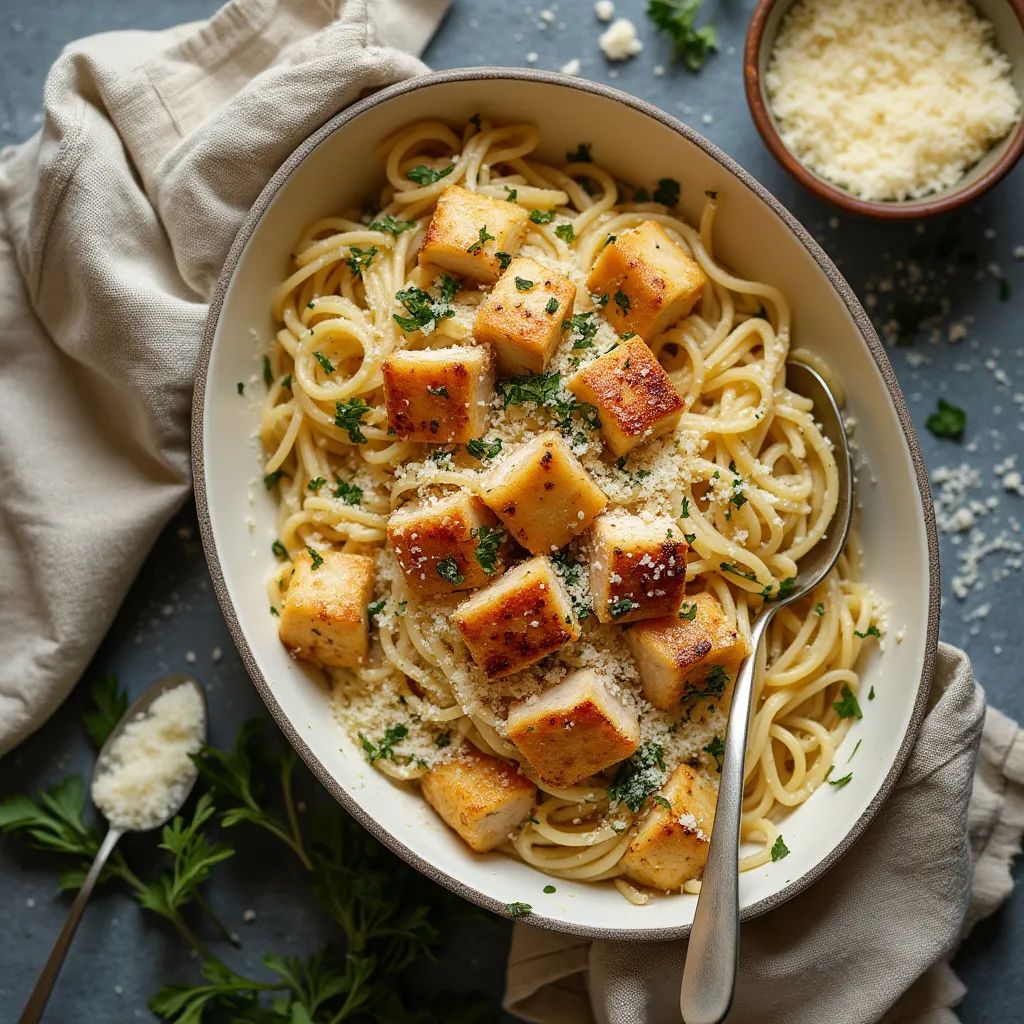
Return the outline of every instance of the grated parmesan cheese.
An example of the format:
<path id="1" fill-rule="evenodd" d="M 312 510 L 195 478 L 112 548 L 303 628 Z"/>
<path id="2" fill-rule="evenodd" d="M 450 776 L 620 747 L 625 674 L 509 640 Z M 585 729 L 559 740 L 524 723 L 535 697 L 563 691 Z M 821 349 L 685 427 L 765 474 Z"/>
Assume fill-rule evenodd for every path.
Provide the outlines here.
<path id="1" fill-rule="evenodd" d="M 809 168 L 840 186 L 868 200 L 914 199 L 953 185 L 1019 120 L 1022 105 L 1010 79 L 1011 62 L 993 44 L 993 27 L 965 0 L 801 0 L 788 12 L 777 37 L 765 81 L 771 108 L 778 120 L 783 143 Z"/>
<path id="2" fill-rule="evenodd" d="M 145 830 L 154 828 L 169 817 L 181 803 L 194 782 L 197 771 L 189 755 L 199 753 L 205 733 L 205 711 L 202 698 L 192 683 L 183 683 L 158 697 L 146 712 L 128 724 L 100 763 L 92 787 L 92 800 L 112 825 L 123 830 Z"/>
<path id="3" fill-rule="evenodd" d="M 616 61 L 624 61 L 641 52 L 644 44 L 638 39 L 636 27 L 633 22 L 626 18 L 618 18 L 602 34 L 599 39 L 599 44 L 602 51 L 609 60 Z"/>

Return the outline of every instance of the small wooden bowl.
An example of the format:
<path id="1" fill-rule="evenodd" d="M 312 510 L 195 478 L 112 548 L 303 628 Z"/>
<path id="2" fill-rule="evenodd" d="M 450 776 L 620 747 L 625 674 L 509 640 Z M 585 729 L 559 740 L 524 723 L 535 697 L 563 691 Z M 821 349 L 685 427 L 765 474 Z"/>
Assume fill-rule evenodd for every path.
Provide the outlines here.
<path id="1" fill-rule="evenodd" d="M 797 0 L 759 0 L 748 29 L 744 54 L 744 77 L 747 100 L 757 128 L 768 148 L 787 171 L 809 190 L 848 211 L 883 219 L 908 219 L 932 215 L 958 207 L 981 195 L 1008 173 L 1024 152 L 1024 117 L 1012 131 L 995 145 L 951 187 L 916 200 L 878 201 L 865 200 L 820 176 L 804 164 L 784 145 L 766 93 L 764 79 L 781 19 Z M 971 0 L 981 15 L 994 25 L 996 44 L 1011 61 L 1013 82 L 1018 94 L 1024 97 L 1024 0 Z"/>

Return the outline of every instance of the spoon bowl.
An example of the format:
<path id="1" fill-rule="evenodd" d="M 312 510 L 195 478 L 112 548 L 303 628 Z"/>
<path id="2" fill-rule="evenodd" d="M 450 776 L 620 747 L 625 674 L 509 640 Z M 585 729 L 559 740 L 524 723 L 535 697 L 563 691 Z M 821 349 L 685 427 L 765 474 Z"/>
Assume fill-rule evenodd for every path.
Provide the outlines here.
<path id="1" fill-rule="evenodd" d="M 766 600 L 751 626 L 751 651 L 737 673 L 728 723 L 717 803 L 707 859 L 685 960 L 680 997 L 680 1008 L 685 1024 L 717 1024 L 727 1016 L 735 989 L 739 947 L 738 861 L 747 737 L 758 648 L 776 611 L 805 596 L 827 576 L 840 557 L 851 529 L 853 514 L 853 469 L 848 440 L 838 405 L 824 378 L 809 365 L 793 361 L 787 363 L 787 388 L 812 400 L 815 420 L 834 451 L 838 480 L 835 510 L 825 535 L 800 561 L 794 586 L 774 600 Z"/>

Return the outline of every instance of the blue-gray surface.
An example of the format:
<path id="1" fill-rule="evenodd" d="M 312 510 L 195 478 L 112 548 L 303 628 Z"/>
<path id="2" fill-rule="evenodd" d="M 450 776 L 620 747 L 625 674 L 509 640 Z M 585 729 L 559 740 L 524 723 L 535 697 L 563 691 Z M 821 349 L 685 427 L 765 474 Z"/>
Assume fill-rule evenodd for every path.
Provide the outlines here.
<path id="1" fill-rule="evenodd" d="M 1024 245 L 1024 166 L 963 212 L 916 227 L 850 220 L 804 192 L 774 163 L 756 134 L 743 99 L 741 51 L 753 0 L 707 0 L 717 19 L 723 49 L 697 76 L 669 66 L 667 43 L 655 35 L 644 16 L 645 0 L 618 0 L 618 12 L 636 21 L 646 49 L 630 63 L 611 65 L 600 54 L 590 0 L 563 0 L 546 6 L 556 14 L 553 23 L 537 17 L 545 5 L 495 0 L 457 0 L 425 57 L 436 68 L 481 64 L 524 65 L 553 69 L 578 56 L 584 77 L 607 82 L 656 103 L 704 133 L 769 187 L 814 232 L 882 322 L 892 302 L 937 300 L 949 303 L 934 336 L 926 327 L 914 345 L 891 350 L 931 470 L 968 463 L 981 475 L 964 500 L 977 499 L 975 527 L 996 547 L 978 566 L 979 587 L 962 600 L 953 595 L 953 576 L 969 574 L 973 543 L 967 531 L 943 533 L 944 640 L 967 647 L 992 704 L 1021 719 L 1024 715 L 1022 616 L 1024 581 L 1018 549 L 1024 497 L 1006 488 L 996 466 L 1024 448 L 1024 263 L 1013 259 L 1014 247 Z M 134 693 L 167 669 L 195 671 L 210 688 L 212 741 L 229 744 L 238 723 L 259 710 L 259 701 L 233 648 L 212 593 L 190 506 L 165 531 L 95 658 L 90 674 L 116 670 Z M 94 898 L 55 993 L 48 1020 L 103 1023 L 148 1017 L 144 1000 L 160 985 L 192 974 L 182 945 L 113 887 Z M 158 28 L 213 13 L 217 0 L 38 0 L 22 3 L 0 2 L 0 144 L 21 142 L 39 128 L 44 72 L 66 42 L 83 35 L 116 28 Z M 208 889 L 215 908 L 245 941 L 237 963 L 251 967 L 265 951 L 310 952 L 329 935 L 302 895 L 301 879 L 276 864 L 266 843 L 247 839 L 239 856 Z M 11 841 L 0 844 L 0 1018 L 13 1021 L 65 915 L 68 900 L 55 892 L 55 863 Z M 1024 896 L 1019 889 L 1004 908 L 975 930 L 956 958 L 956 967 L 970 988 L 959 1012 L 964 1022 L 1024 1021 Z M 44 785 L 71 771 L 89 772 L 92 757 L 78 721 L 85 695 L 79 691 L 42 731 L 0 764 L 0 795 Z M 453 935 L 441 963 L 418 977 L 417 986 L 500 992 L 508 929 L 504 922 L 466 923 Z M 934 438 L 923 427 L 940 394 L 966 409 L 969 423 L 963 445 Z M 913 306 L 897 309 L 904 321 L 914 316 Z M 256 919 L 243 923 L 243 912 L 252 908 Z"/>

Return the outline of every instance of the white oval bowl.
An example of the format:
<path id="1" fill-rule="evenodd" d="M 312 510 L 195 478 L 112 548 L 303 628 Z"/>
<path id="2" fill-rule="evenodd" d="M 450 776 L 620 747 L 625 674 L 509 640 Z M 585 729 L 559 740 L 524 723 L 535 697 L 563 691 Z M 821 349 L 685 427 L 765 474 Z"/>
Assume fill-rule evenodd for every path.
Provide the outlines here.
<path id="1" fill-rule="evenodd" d="M 825 872 L 857 839 L 895 783 L 923 717 L 937 641 L 939 613 L 938 557 L 933 508 L 921 454 L 897 381 L 866 314 L 832 262 L 788 212 L 743 170 L 701 136 L 655 107 L 604 86 L 543 72 L 480 68 L 438 73 L 383 90 L 338 115 L 304 143 L 265 187 L 233 244 L 212 303 L 196 380 L 193 419 L 193 467 L 203 540 L 219 600 L 245 665 L 280 727 L 327 789 L 382 842 L 433 879 L 489 909 L 501 913 L 508 902 L 532 903 L 531 923 L 565 932 L 604 938 L 663 939 L 688 934 L 697 898 L 678 895 L 634 908 L 612 886 L 558 881 L 556 895 L 541 894 L 550 877 L 502 854 L 475 855 L 437 816 L 414 789 L 395 784 L 373 769 L 333 720 L 322 679 L 286 655 L 269 612 L 264 583 L 275 565 L 270 546 L 276 535 L 274 501 L 261 484 L 257 402 L 237 395 L 236 384 L 260 374 L 262 356 L 276 329 L 270 313 L 271 293 L 285 277 L 291 248 L 306 224 L 374 196 L 384 179 L 378 146 L 394 130 L 418 119 L 442 119 L 458 126 L 480 111 L 495 122 L 527 121 L 540 127 L 543 154 L 556 163 L 580 142 L 592 143 L 594 158 L 621 180 L 649 183 L 668 176 L 682 181 L 681 210 L 692 223 L 698 218 L 706 189 L 718 190 L 721 205 L 715 221 L 715 255 L 740 274 L 779 287 L 793 305 L 793 344 L 821 354 L 845 382 L 849 413 L 855 416 L 865 580 L 891 605 L 887 649 L 868 651 L 862 662 L 863 692 L 876 690 L 836 756 L 841 766 L 861 740 L 850 784 L 818 791 L 784 820 L 788 858 L 741 875 L 739 894 L 744 919 L 780 904 Z"/>

